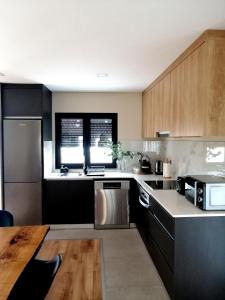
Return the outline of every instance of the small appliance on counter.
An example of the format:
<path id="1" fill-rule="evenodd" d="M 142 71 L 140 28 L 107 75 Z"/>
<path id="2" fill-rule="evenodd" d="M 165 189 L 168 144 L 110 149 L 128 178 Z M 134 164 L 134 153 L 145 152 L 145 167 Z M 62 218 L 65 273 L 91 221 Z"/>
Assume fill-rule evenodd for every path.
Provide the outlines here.
<path id="1" fill-rule="evenodd" d="M 225 178 L 219 176 L 205 175 L 190 175 L 185 177 L 185 197 L 196 206 L 204 210 L 225 210 Z"/>
<path id="2" fill-rule="evenodd" d="M 155 167 L 155 174 L 158 175 L 162 175 L 163 173 L 163 161 L 161 160 L 156 160 Z"/>
<path id="3" fill-rule="evenodd" d="M 181 176 L 179 176 L 177 177 L 176 186 L 176 191 L 182 195 L 185 195 L 185 177 Z"/>
<path id="4" fill-rule="evenodd" d="M 61 175 L 64 176 L 62 175 L 66 176 L 67 175 L 69 171 L 68 167 L 66 167 L 63 165 L 61 165 L 60 170 Z"/>
<path id="5" fill-rule="evenodd" d="M 105 174 L 105 167 L 103 166 L 92 166 L 90 167 L 91 166 L 87 167 L 86 175 L 89 176 L 104 176 Z"/>
<path id="6" fill-rule="evenodd" d="M 144 154 L 140 161 L 141 166 L 141 170 L 143 174 L 152 174 L 151 165 L 149 156 L 145 155 Z"/>
<path id="7" fill-rule="evenodd" d="M 168 160 L 167 158 L 166 162 L 163 162 L 163 177 L 166 178 L 170 178 L 171 176 L 171 160 Z"/>

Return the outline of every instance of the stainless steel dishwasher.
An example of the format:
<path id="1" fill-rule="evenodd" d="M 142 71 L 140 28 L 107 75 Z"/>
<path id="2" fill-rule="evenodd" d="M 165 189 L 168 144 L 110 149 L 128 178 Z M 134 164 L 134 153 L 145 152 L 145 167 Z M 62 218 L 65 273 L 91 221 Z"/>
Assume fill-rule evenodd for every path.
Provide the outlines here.
<path id="1" fill-rule="evenodd" d="M 114 228 L 130 228 L 129 221 L 129 195 L 130 181 L 122 181 L 114 180 L 112 181 L 95 181 L 94 185 L 95 189 L 95 229 Z"/>

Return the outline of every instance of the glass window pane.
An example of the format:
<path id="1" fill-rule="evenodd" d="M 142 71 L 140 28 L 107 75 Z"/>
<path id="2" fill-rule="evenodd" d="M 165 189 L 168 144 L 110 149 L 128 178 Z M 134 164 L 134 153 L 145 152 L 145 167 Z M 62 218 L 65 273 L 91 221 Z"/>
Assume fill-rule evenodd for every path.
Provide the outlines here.
<path id="1" fill-rule="evenodd" d="M 110 154 L 110 150 L 105 145 L 107 141 L 112 141 L 112 119 L 91 119 L 90 121 L 91 135 L 90 156 L 90 163 L 93 164 L 101 163 L 103 164 L 112 163 L 112 157 Z"/>
<path id="2" fill-rule="evenodd" d="M 73 163 L 82 164 L 84 160 L 84 158 L 83 153 L 84 155 L 83 146 L 83 121 L 82 119 L 72 118 L 62 118 L 61 121 L 61 149 L 60 147 L 61 155 L 61 163 L 64 164 L 71 164 Z"/>

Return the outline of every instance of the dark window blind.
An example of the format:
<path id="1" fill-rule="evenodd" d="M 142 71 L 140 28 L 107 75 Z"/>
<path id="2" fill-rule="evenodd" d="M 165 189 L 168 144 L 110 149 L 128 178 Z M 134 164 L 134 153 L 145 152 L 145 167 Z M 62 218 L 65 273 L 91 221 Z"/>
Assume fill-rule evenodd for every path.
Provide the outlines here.
<path id="1" fill-rule="evenodd" d="M 96 146 L 103 147 L 107 141 L 108 140 L 112 141 L 112 119 L 91 119 L 90 122 L 90 132 L 91 142 L 91 146 Z"/>
<path id="2" fill-rule="evenodd" d="M 77 147 L 83 144 L 83 121 L 82 119 L 72 118 L 62 118 L 61 121 L 61 146 L 64 147 Z"/>

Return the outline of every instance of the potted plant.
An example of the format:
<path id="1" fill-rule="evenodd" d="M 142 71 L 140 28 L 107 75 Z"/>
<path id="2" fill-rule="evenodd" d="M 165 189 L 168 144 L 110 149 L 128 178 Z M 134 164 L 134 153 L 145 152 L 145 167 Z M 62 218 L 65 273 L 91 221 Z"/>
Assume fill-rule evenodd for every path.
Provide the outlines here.
<path id="1" fill-rule="evenodd" d="M 110 152 L 107 154 L 112 156 L 112 158 L 116 160 L 118 168 L 122 170 L 126 169 L 125 168 L 125 165 L 121 162 L 124 161 L 124 158 L 127 157 L 133 158 L 135 155 L 135 153 L 131 151 L 127 150 L 125 151 L 122 146 L 122 144 L 119 140 L 117 143 L 113 143 L 113 142 L 108 140 L 104 146 L 111 150 L 110 151 Z"/>

